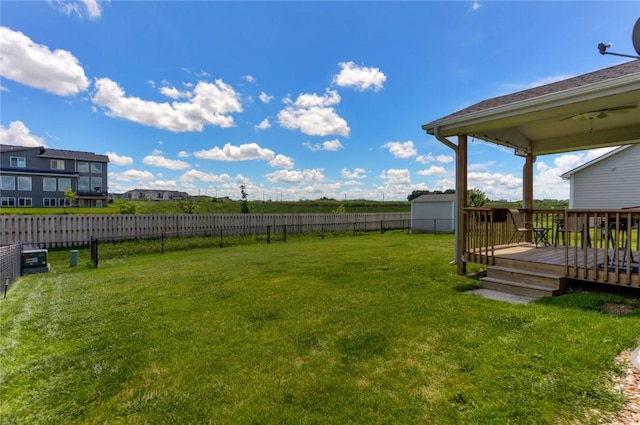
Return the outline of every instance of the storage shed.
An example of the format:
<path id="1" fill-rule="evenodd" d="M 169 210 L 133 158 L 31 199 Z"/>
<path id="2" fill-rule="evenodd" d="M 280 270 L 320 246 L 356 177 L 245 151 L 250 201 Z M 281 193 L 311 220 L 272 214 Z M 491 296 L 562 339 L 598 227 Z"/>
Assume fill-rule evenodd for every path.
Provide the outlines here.
<path id="1" fill-rule="evenodd" d="M 570 181 L 570 192 L 569 209 L 598 209 L 605 210 L 636 207 L 640 206 L 640 144 L 622 146 L 613 150 L 562 175 L 563 179 Z"/>
<path id="2" fill-rule="evenodd" d="M 411 226 L 412 232 L 419 233 L 453 233 L 455 229 L 455 204 L 456 194 L 425 194 L 416 198 L 411 201 Z"/>

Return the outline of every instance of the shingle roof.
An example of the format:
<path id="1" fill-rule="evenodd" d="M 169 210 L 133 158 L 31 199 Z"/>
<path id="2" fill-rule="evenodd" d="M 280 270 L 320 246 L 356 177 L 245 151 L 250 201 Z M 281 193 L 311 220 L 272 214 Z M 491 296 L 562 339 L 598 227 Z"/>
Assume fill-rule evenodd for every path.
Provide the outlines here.
<path id="1" fill-rule="evenodd" d="M 456 198 L 456 194 L 424 194 L 415 198 L 410 202 L 415 203 L 438 202 L 454 201 Z"/>
<path id="2" fill-rule="evenodd" d="M 68 159 L 73 159 L 90 161 L 101 162 L 109 162 L 109 159 L 107 155 L 101 155 L 89 152 L 53 149 L 42 147 L 19 146 L 0 144 L 0 152 L 17 152 L 29 150 L 40 150 L 39 156 L 45 158 Z"/>
<path id="3" fill-rule="evenodd" d="M 531 99 L 546 95 L 606 81 L 611 80 L 631 74 L 640 73 L 640 59 L 628 62 L 582 75 L 529 89 L 506 95 L 485 100 L 443 117 L 438 120 L 467 115 L 468 114 Z"/>

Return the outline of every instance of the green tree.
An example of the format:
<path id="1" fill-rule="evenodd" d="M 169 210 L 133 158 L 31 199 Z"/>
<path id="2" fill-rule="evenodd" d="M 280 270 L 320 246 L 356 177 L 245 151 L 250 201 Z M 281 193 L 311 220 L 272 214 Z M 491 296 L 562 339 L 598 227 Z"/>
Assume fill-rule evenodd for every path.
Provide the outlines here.
<path id="1" fill-rule="evenodd" d="M 78 195 L 70 188 L 68 188 L 64 193 L 65 200 L 67 201 L 65 204 L 65 212 L 66 210 L 66 205 L 68 204 L 72 206 L 75 204 L 77 199 L 78 199 Z"/>
<path id="2" fill-rule="evenodd" d="M 123 203 L 120 207 L 120 213 L 123 214 L 135 214 L 137 209 L 135 203 L 130 201 Z"/>
<path id="3" fill-rule="evenodd" d="M 189 198 L 186 200 L 180 200 L 179 205 L 182 210 L 185 214 L 195 214 L 197 211 L 197 206 L 193 198 Z"/>
<path id="4" fill-rule="evenodd" d="M 346 212 L 346 206 L 345 208 L 344 204 L 340 204 L 336 209 L 332 211 L 332 213 L 337 214 L 345 214 Z"/>
<path id="5" fill-rule="evenodd" d="M 247 197 L 248 199 L 248 195 L 246 191 L 246 187 L 244 184 L 240 185 L 241 193 L 241 200 L 242 198 L 241 205 L 241 212 L 242 214 L 246 214 L 250 213 L 248 202 Z"/>
<path id="6" fill-rule="evenodd" d="M 485 193 L 479 189 L 476 188 L 467 190 L 467 206 L 478 207 L 484 206 L 488 199 Z"/>

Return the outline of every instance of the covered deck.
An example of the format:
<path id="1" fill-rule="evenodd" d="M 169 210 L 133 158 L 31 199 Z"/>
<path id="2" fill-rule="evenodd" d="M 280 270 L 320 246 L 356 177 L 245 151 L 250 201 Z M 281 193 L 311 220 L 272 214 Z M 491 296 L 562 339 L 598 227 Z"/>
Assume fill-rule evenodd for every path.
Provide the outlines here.
<path id="1" fill-rule="evenodd" d="M 606 147 L 640 144 L 640 60 L 634 60 L 572 78 L 483 101 L 423 125 L 422 129 L 453 150 L 456 160 L 456 240 L 454 261 L 458 274 L 465 274 L 468 261 L 489 265 L 484 285 L 528 284 L 532 290 L 549 287 L 552 294 L 560 293 L 569 278 L 606 284 L 640 287 L 638 268 L 638 223 L 640 209 L 544 211 L 534 210 L 534 164 L 538 156 Z M 467 201 L 469 159 L 468 144 L 469 137 L 512 149 L 515 155 L 523 158 L 522 179 L 522 215 L 527 226 L 517 230 L 510 213 L 468 208 Z M 545 238 L 552 244 L 539 243 Z M 456 143 L 448 137 L 458 138 Z M 623 205 L 611 205 L 619 209 Z"/>
<path id="2" fill-rule="evenodd" d="M 548 278 L 549 292 L 561 292 L 569 279 L 612 285 L 640 288 L 640 209 L 600 211 L 584 210 L 568 210 L 559 212 L 552 210 L 535 210 L 528 214 L 523 210 L 514 211 L 497 208 L 465 208 L 466 232 L 464 249 L 466 261 L 488 265 L 488 278 L 483 283 L 497 284 L 496 280 L 502 280 L 503 287 L 508 286 L 508 276 L 496 276 L 495 271 L 518 270 L 521 275 L 524 270 L 529 275 L 531 286 L 542 285 L 543 277 Z M 513 213 L 524 215 L 526 219 L 524 223 L 528 231 L 519 231 Z M 528 281 L 519 276 L 519 282 Z M 513 271 L 508 274 L 514 278 Z"/>

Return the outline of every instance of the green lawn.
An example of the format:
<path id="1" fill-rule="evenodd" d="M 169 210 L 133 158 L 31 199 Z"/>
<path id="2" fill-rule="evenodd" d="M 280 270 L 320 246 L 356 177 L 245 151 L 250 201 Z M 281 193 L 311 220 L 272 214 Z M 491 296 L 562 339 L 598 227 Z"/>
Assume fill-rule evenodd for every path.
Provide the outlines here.
<path id="1" fill-rule="evenodd" d="M 52 273 L 22 277 L 0 304 L 0 424 L 184 424 L 552 424 L 587 423 L 584 414 L 595 408 L 607 413 L 618 408 L 622 397 L 606 390 L 611 374 L 619 371 L 613 360 L 617 353 L 638 343 L 638 300 L 579 292 L 534 304 L 515 305 L 466 294 L 459 289 L 474 285 L 474 279 L 458 276 L 450 265 L 454 236 L 391 233 L 207 249 L 102 260 L 99 269 L 88 268 L 88 254 L 82 250 L 79 267 L 70 268 L 68 252 L 51 253 Z M 610 301 L 636 306 L 636 311 L 623 317 L 606 314 L 600 308 Z"/>

